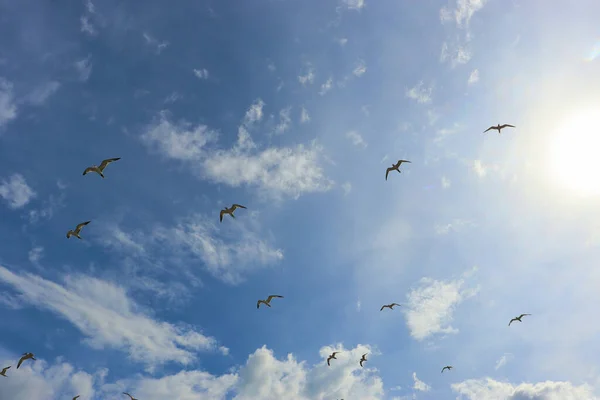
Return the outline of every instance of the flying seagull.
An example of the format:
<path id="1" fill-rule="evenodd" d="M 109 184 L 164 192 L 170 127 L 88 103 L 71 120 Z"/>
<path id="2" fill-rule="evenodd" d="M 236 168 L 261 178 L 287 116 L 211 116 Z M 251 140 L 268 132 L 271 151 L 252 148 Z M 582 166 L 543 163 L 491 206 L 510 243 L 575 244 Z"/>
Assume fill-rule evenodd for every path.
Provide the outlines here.
<path id="1" fill-rule="evenodd" d="M 277 295 L 271 295 L 265 300 L 258 300 L 257 305 L 257 309 L 258 309 L 261 303 L 262 303 L 270 307 L 271 307 L 270 303 L 273 298 L 283 298 L 283 296 Z"/>
<path id="2" fill-rule="evenodd" d="M 327 363 L 329 367 L 330 365 L 330 360 L 333 359 L 337 359 L 335 355 L 339 353 L 340 352 L 333 352 L 327 359 Z"/>
<path id="3" fill-rule="evenodd" d="M 510 326 L 512 322 L 517 321 L 522 322 L 522 317 L 532 315 L 530 314 L 521 314 L 521 315 L 510 320 L 509 324 L 507 325 Z"/>
<path id="4" fill-rule="evenodd" d="M 364 355 L 363 353 L 361 360 L 359 362 L 360 366 L 363 367 L 363 362 L 367 361 L 366 356 L 369 353 L 365 353 Z"/>
<path id="5" fill-rule="evenodd" d="M 4 376 L 5 378 L 6 376 L 6 371 L 12 367 L 10 366 L 3 368 L 1 372 L 0 370 L 0 375 Z"/>
<path id="6" fill-rule="evenodd" d="M 401 306 L 400 304 L 394 303 L 390 303 L 392 304 L 384 305 L 382 306 L 380 310 L 381 312 L 384 308 L 388 308 L 392 310 L 393 310 L 393 307 L 396 306 Z"/>
<path id="7" fill-rule="evenodd" d="M 103 170 L 111 163 L 122 159 L 119 157 L 116 158 L 112 158 L 103 160 L 100 164 L 99 166 L 93 165 L 89 167 L 88 167 L 84 170 L 83 175 L 85 175 L 90 172 L 95 172 L 99 174 L 104 179 Z"/>
<path id="8" fill-rule="evenodd" d="M 450 366 L 445 366 L 444 368 L 443 366 L 441 373 L 443 373 L 445 369 L 448 369 L 449 371 L 454 367 Z"/>
<path id="9" fill-rule="evenodd" d="M 20 359 L 17 365 L 17 370 L 23 362 L 28 359 L 36 360 L 33 353 L 24 353 Z"/>
<path id="10" fill-rule="evenodd" d="M 76 400 L 81 396 L 79 395 L 78 395 L 72 398 L 74 399 L 71 400 Z"/>
<path id="11" fill-rule="evenodd" d="M 233 204 L 230 208 L 224 207 L 224 209 L 220 211 L 220 222 L 222 222 L 224 214 L 229 214 L 232 218 L 236 218 L 235 217 L 233 213 L 237 208 L 241 208 L 246 209 L 247 207 L 237 204 Z"/>
<path id="12" fill-rule="evenodd" d="M 508 124 L 504 124 L 502 125 L 498 124 L 497 126 L 493 126 L 489 127 L 486 131 L 482 132 L 485 133 L 491 130 L 497 130 L 499 133 L 500 134 L 502 129 L 506 128 L 507 127 L 511 127 L 515 128 L 515 126 Z"/>
<path id="13" fill-rule="evenodd" d="M 135 398 L 131 395 L 128 393 L 124 392 L 122 393 L 130 397 L 131 400 L 139 400 Z"/>
<path id="14" fill-rule="evenodd" d="M 394 164 L 390 167 L 386 169 L 386 180 L 387 180 L 389 172 L 395 170 L 401 173 L 401 172 L 399 169 L 400 165 L 404 162 L 407 163 L 411 163 L 411 161 L 405 160 L 400 160 L 395 164 Z"/>
<path id="15" fill-rule="evenodd" d="M 82 239 L 79 234 L 82 228 L 91 222 L 92 221 L 85 221 L 87 222 L 83 222 L 77 225 L 75 230 L 69 230 L 67 233 L 66 237 L 69 238 L 72 236 L 74 236 L 78 238 L 78 239 Z"/>

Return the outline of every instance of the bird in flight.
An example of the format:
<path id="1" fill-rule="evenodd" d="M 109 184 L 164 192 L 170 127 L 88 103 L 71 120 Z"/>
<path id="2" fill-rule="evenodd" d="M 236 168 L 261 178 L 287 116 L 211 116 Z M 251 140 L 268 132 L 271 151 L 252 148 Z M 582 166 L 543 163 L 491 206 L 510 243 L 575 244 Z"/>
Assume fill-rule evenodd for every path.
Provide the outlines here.
<path id="1" fill-rule="evenodd" d="M 388 308 L 392 310 L 393 310 L 393 307 L 396 306 L 401 306 L 400 304 L 396 303 L 390 303 L 392 304 L 384 305 L 382 306 L 380 310 L 381 312 L 384 308 Z"/>
<path id="2" fill-rule="evenodd" d="M 485 133 L 491 130 L 497 130 L 500 135 L 501 131 L 501 130 L 507 127 L 511 127 L 515 128 L 515 126 L 509 124 L 505 124 L 501 125 L 499 123 L 497 126 L 493 126 L 489 127 L 486 131 L 482 132 Z"/>
<path id="3" fill-rule="evenodd" d="M 522 317 L 532 315 L 530 314 L 521 314 L 521 315 L 510 320 L 509 324 L 507 325 L 510 326 L 512 322 L 517 321 L 522 322 Z"/>
<path id="4" fill-rule="evenodd" d="M 271 307 L 270 303 L 273 298 L 283 298 L 283 296 L 277 295 L 271 295 L 265 300 L 258 300 L 257 305 L 257 309 L 259 308 L 261 303 Z"/>
<path id="5" fill-rule="evenodd" d="M 78 395 L 72 398 L 74 399 L 71 400 L 76 400 L 81 396 L 79 395 Z"/>
<path id="6" fill-rule="evenodd" d="M 449 371 L 454 367 L 450 366 L 445 366 L 444 368 L 443 366 L 441 373 L 445 372 L 443 371 L 447 369 L 449 370 Z"/>
<path id="7" fill-rule="evenodd" d="M 17 370 L 23 362 L 28 359 L 36 360 L 33 353 L 24 353 L 20 359 L 17 365 Z"/>
<path id="8" fill-rule="evenodd" d="M 404 162 L 407 163 L 411 163 L 411 161 L 405 160 L 400 160 L 395 164 L 394 164 L 390 167 L 386 169 L 386 180 L 387 180 L 389 172 L 393 171 L 394 170 L 398 171 L 400 174 L 401 172 L 399 169 L 400 165 Z"/>
<path id="9" fill-rule="evenodd" d="M 220 211 L 220 222 L 222 222 L 224 214 L 228 214 L 233 218 L 235 218 L 234 213 L 233 215 L 234 212 L 237 208 L 241 208 L 246 209 L 247 207 L 237 204 L 233 204 L 230 208 L 224 207 L 224 209 Z"/>
<path id="10" fill-rule="evenodd" d="M 359 362 L 360 366 L 363 367 L 363 362 L 367 361 L 366 356 L 369 353 L 365 353 L 364 355 L 363 353 L 361 360 Z"/>
<path id="11" fill-rule="evenodd" d="M 75 230 L 69 230 L 67 233 L 66 237 L 69 238 L 72 236 L 74 236 L 78 238 L 78 239 L 82 239 L 79 234 L 82 228 L 91 222 L 92 221 L 85 221 L 87 222 L 83 222 L 77 225 Z"/>
<path id="12" fill-rule="evenodd" d="M 337 359 L 335 355 L 339 353 L 340 352 L 333 352 L 327 359 L 327 363 L 329 367 L 330 365 L 330 360 L 333 359 Z"/>
<path id="13" fill-rule="evenodd" d="M 10 366 L 3 368 L 1 372 L 0 370 L 0 375 L 4 376 L 5 378 L 6 376 L 6 371 L 12 367 Z"/>
<path id="14" fill-rule="evenodd" d="M 101 162 L 99 166 L 93 165 L 89 167 L 88 167 L 84 170 L 83 175 L 85 175 L 90 172 L 95 172 L 99 174 L 102 178 L 105 178 L 103 174 L 103 170 L 111 163 L 117 161 L 121 159 L 120 157 L 116 157 L 118 158 L 114 158 L 106 159 Z"/>
<path id="15" fill-rule="evenodd" d="M 124 392 L 122 393 L 130 397 L 131 400 L 139 400 L 135 398 L 131 395 L 128 393 Z"/>

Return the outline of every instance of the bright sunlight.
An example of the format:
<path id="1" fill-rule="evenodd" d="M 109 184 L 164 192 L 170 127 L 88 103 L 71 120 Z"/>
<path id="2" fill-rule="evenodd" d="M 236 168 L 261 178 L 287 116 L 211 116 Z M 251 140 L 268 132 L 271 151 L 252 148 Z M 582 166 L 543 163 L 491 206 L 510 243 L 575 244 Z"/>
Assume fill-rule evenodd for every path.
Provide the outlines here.
<path id="1" fill-rule="evenodd" d="M 586 196 L 600 195 L 600 161 L 599 157 L 600 151 L 600 109 L 590 109 L 574 113 L 567 117 L 559 125 L 550 146 L 549 159 L 549 170 L 552 180 L 576 194 Z"/>

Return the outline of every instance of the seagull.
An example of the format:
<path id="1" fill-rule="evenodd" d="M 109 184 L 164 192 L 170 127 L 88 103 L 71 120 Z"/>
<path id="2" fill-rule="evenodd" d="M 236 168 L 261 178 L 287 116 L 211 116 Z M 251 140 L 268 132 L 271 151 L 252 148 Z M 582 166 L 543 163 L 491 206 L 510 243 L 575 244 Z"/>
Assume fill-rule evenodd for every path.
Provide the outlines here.
<path id="1" fill-rule="evenodd" d="M 233 204 L 230 208 L 224 207 L 224 209 L 220 211 L 220 222 L 222 222 L 223 216 L 225 214 L 229 214 L 232 218 L 236 218 L 235 217 L 233 213 L 236 209 L 237 208 L 241 208 L 246 209 L 247 207 L 237 204 Z"/>
<path id="2" fill-rule="evenodd" d="M 115 158 L 112 158 L 103 160 L 100 164 L 99 166 L 94 165 L 86 168 L 83 173 L 83 175 L 85 175 L 90 172 L 95 172 L 99 174 L 102 178 L 104 178 L 103 171 L 106 167 L 109 164 L 116 161 L 122 159 L 119 157 Z"/>
<path id="3" fill-rule="evenodd" d="M 78 239 L 82 239 L 79 234 L 82 228 L 91 222 L 92 221 L 85 221 L 87 222 L 83 222 L 77 225 L 75 230 L 69 230 L 67 233 L 66 237 L 69 238 L 72 236 L 74 236 L 78 238 Z"/>
<path id="4" fill-rule="evenodd" d="M 449 371 L 454 367 L 450 366 L 446 366 L 444 367 L 443 367 L 441 372 L 443 373 L 445 369 L 448 369 Z"/>
<path id="5" fill-rule="evenodd" d="M 385 308 L 390 308 L 392 311 L 394 306 L 401 306 L 401 305 L 396 303 L 392 303 L 388 305 L 383 305 L 380 310 L 381 311 Z"/>
<path id="6" fill-rule="evenodd" d="M 485 133 L 491 130 L 498 130 L 499 134 L 501 133 L 501 130 L 507 127 L 511 127 L 515 128 L 515 126 L 508 124 L 504 124 L 502 125 L 498 124 L 497 126 L 493 126 L 489 127 L 486 131 L 482 132 Z"/>
<path id="7" fill-rule="evenodd" d="M 17 370 L 23 362 L 28 359 L 36 360 L 33 353 L 24 353 L 20 359 L 17 365 Z"/>
<path id="8" fill-rule="evenodd" d="M 359 362 L 360 366 L 363 367 L 363 362 L 367 361 L 366 356 L 369 353 L 365 353 L 364 355 L 363 353 L 361 360 Z"/>
<path id="9" fill-rule="evenodd" d="M 270 302 L 273 298 L 283 298 L 283 296 L 277 295 L 271 295 L 265 300 L 258 300 L 257 305 L 257 309 L 258 309 L 261 303 L 262 303 L 270 307 L 271 307 Z"/>
<path id="10" fill-rule="evenodd" d="M 333 359 L 337 359 L 335 355 L 339 353 L 340 352 L 333 352 L 327 359 L 327 363 L 329 367 L 330 365 L 330 360 Z"/>
<path id="11" fill-rule="evenodd" d="M 3 368 L 1 372 L 0 370 L 0 375 L 4 376 L 5 378 L 6 376 L 6 371 L 12 367 L 10 366 Z"/>
<path id="12" fill-rule="evenodd" d="M 81 396 L 79 395 L 78 395 L 72 398 L 74 399 L 71 400 L 76 400 Z"/>
<path id="13" fill-rule="evenodd" d="M 130 397 L 131 400 L 139 400 L 135 398 L 131 395 L 128 393 L 124 392 L 122 393 Z"/>
<path id="14" fill-rule="evenodd" d="M 411 163 L 411 161 L 405 160 L 400 160 L 395 164 L 394 164 L 390 167 L 386 169 L 386 180 L 387 180 L 389 172 L 395 170 L 401 173 L 401 172 L 399 169 L 400 165 L 404 162 L 409 163 Z"/>
<path id="15" fill-rule="evenodd" d="M 510 326 L 512 322 L 517 321 L 522 322 L 522 317 L 532 315 L 530 314 L 521 314 L 521 315 L 510 320 L 509 324 L 507 325 Z"/>

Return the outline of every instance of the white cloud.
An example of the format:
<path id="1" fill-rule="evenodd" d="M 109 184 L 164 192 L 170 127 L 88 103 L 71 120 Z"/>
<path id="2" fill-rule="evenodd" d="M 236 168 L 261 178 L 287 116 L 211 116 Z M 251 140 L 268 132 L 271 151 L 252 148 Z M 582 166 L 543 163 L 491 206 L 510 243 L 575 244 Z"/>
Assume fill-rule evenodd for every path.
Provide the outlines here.
<path id="1" fill-rule="evenodd" d="M 506 353 L 499 359 L 498 359 L 495 366 L 495 370 L 497 370 L 502 367 L 506 365 L 508 361 L 512 360 L 514 356 L 510 353 Z"/>
<path id="2" fill-rule="evenodd" d="M 440 11 L 440 18 L 443 22 L 454 19 L 458 27 L 464 28 L 468 27 L 470 21 L 475 12 L 481 10 L 488 0 L 456 0 L 456 7 L 453 11 L 444 6 Z"/>
<path id="3" fill-rule="evenodd" d="M 417 85 L 410 89 L 406 90 L 406 96 L 422 104 L 427 104 L 431 102 L 432 98 L 433 87 L 431 86 L 425 87 L 424 82 L 420 81 Z"/>
<path id="4" fill-rule="evenodd" d="M 361 301 L 359 300 L 357 300 L 356 305 L 356 311 L 359 312 L 361 311 L 362 305 Z"/>
<path id="5" fill-rule="evenodd" d="M 79 75 L 79 79 L 84 82 L 88 80 L 91 75 L 93 67 L 91 60 L 91 55 L 88 55 L 87 57 L 81 60 L 75 62 L 74 65 L 76 70 Z"/>
<path id="6" fill-rule="evenodd" d="M 307 73 L 304 75 L 297 76 L 300 83 L 305 87 L 307 83 L 309 84 L 313 84 L 314 82 L 315 75 L 314 73 L 314 69 L 311 67 L 309 67 Z"/>
<path id="7" fill-rule="evenodd" d="M 263 110 L 265 103 L 259 98 L 254 101 L 246 112 L 243 122 L 243 124 L 248 125 L 253 124 L 262 120 L 263 116 Z"/>
<path id="8" fill-rule="evenodd" d="M 27 100 L 34 105 L 40 105 L 44 104 L 46 100 L 58 90 L 60 86 L 60 83 L 55 81 L 51 81 L 39 86 L 35 89 L 27 96 Z"/>
<path id="9" fill-rule="evenodd" d="M 475 173 L 480 177 L 482 178 L 486 176 L 487 174 L 487 170 L 488 168 L 483 164 L 481 160 L 474 160 L 472 164 L 472 168 Z"/>
<path id="10" fill-rule="evenodd" d="M 352 144 L 356 146 L 367 147 L 367 144 L 359 133 L 355 131 L 349 131 L 346 133 L 346 137 L 352 142 Z"/>
<path id="11" fill-rule="evenodd" d="M 28 252 L 28 258 L 31 263 L 38 263 L 39 261 L 43 256 L 44 247 L 38 246 L 33 248 Z"/>
<path id="12" fill-rule="evenodd" d="M 412 337 L 419 341 L 438 333 L 456 333 L 459 331 L 450 325 L 455 307 L 465 300 L 475 295 L 479 291 L 478 287 L 474 288 L 462 288 L 466 285 L 464 278 L 468 276 L 473 271 L 469 271 L 460 279 L 448 281 L 444 281 L 434 280 L 430 278 L 422 278 L 419 283 L 419 287 L 411 290 L 407 296 L 407 303 L 404 311 L 407 323 Z"/>
<path id="13" fill-rule="evenodd" d="M 422 381 L 417 378 L 416 372 L 413 372 L 412 376 L 414 381 L 414 384 L 413 389 L 419 391 L 427 392 L 431 390 L 431 387 Z"/>
<path id="14" fill-rule="evenodd" d="M 442 225 L 435 225 L 434 230 L 437 235 L 443 235 L 447 234 L 451 231 L 457 232 L 461 230 L 466 227 L 473 227 L 477 225 L 473 222 L 468 220 L 455 219 L 450 223 Z"/>
<path id="15" fill-rule="evenodd" d="M 300 123 L 305 123 L 310 122 L 311 119 L 309 114 L 307 110 L 303 107 L 301 109 Z"/>
<path id="16" fill-rule="evenodd" d="M 444 42 L 442 46 L 440 57 L 440 62 L 445 62 L 446 60 L 450 60 L 452 68 L 453 68 L 460 64 L 465 64 L 471 59 L 472 55 L 470 50 L 467 46 L 467 43 L 462 44 L 460 43 L 455 43 L 449 44 L 448 42 Z"/>
<path id="17" fill-rule="evenodd" d="M 360 10 L 365 7 L 365 0 L 341 0 L 342 4 L 348 9 L 353 10 Z"/>
<path id="18" fill-rule="evenodd" d="M 13 84 L 0 76 L 0 128 L 7 124 L 10 121 L 16 118 L 17 114 L 17 107 L 14 101 L 13 88 Z"/>
<path id="19" fill-rule="evenodd" d="M 0 265 L 0 281 L 12 286 L 20 295 L 21 300 L 33 306 L 51 311 L 72 323 L 87 337 L 85 343 L 96 349 L 108 347 L 127 351 L 131 359 L 146 364 L 150 369 L 157 364 L 173 361 L 186 365 L 196 359 L 195 350 L 217 350 L 217 343 L 214 338 L 205 336 L 197 331 L 176 326 L 167 322 L 154 320 L 143 312 L 141 307 L 130 299 L 123 288 L 112 283 L 84 275 L 66 276 L 64 286 L 32 274 L 15 274 Z"/>
<path id="20" fill-rule="evenodd" d="M 322 97 L 324 95 L 333 88 L 333 79 L 331 78 L 329 78 L 326 82 L 322 84 L 319 93 Z"/>
<path id="21" fill-rule="evenodd" d="M 94 27 L 87 17 L 85 16 L 81 16 L 80 19 L 80 28 L 81 32 L 87 33 L 91 36 L 95 35 L 97 33 Z"/>
<path id="22" fill-rule="evenodd" d="M 471 73 L 468 79 L 468 84 L 470 85 L 474 84 L 479 81 L 479 73 L 478 69 L 474 69 Z"/>
<path id="23" fill-rule="evenodd" d="M 276 66 L 273 64 L 275 63 L 269 62 L 267 66 L 268 69 L 272 72 L 274 72 L 276 70 Z"/>
<path id="24" fill-rule="evenodd" d="M 342 47 L 346 45 L 348 41 L 348 39 L 346 38 L 341 38 L 338 40 L 337 41 Z"/>
<path id="25" fill-rule="evenodd" d="M 275 129 L 275 133 L 279 134 L 283 133 L 289 129 L 291 124 L 291 107 L 287 107 L 279 111 L 279 122 L 276 126 Z"/>
<path id="26" fill-rule="evenodd" d="M 452 390 L 460 395 L 457 399 L 482 400 L 494 400 L 498 399 L 507 400 L 549 400 L 572 399 L 597 399 L 591 386 L 587 384 L 576 386 L 570 382 L 558 382 L 548 381 L 536 383 L 523 383 L 516 385 L 506 382 L 500 382 L 490 378 L 483 379 L 471 379 L 451 385 Z"/>
<path id="27" fill-rule="evenodd" d="M 90 0 L 86 0 L 85 2 L 88 13 L 93 14 L 95 13 L 95 7 L 92 1 Z"/>
<path id="28" fill-rule="evenodd" d="M 444 42 L 442 48 L 440 59 L 443 62 L 450 58 L 453 69 L 456 65 L 467 63 L 471 58 L 471 52 L 469 46 L 471 39 L 471 35 L 469 27 L 469 23 L 473 15 L 478 11 L 482 9 L 488 0 L 456 0 L 456 7 L 453 9 L 443 6 L 440 11 L 440 19 L 443 24 L 449 21 L 454 22 L 458 30 L 463 32 L 451 43 Z"/>
<path id="29" fill-rule="evenodd" d="M 29 222 L 33 224 L 37 222 L 41 219 L 45 219 L 47 220 L 51 219 L 56 211 L 61 208 L 65 207 L 65 193 L 61 192 L 58 196 L 51 194 L 47 200 L 44 200 L 42 205 L 40 208 L 34 209 L 29 210 L 28 215 Z"/>
<path id="30" fill-rule="evenodd" d="M 361 59 L 358 63 L 358 64 L 353 71 L 353 74 L 357 77 L 361 77 L 367 70 L 367 68 L 365 62 L 362 60 Z"/>
<path id="31" fill-rule="evenodd" d="M 444 176 L 442 176 L 441 182 L 442 188 L 446 189 L 450 187 L 451 185 L 451 180 Z"/>
<path id="32" fill-rule="evenodd" d="M 343 192 L 344 190 L 344 195 L 346 196 L 351 192 L 352 188 L 352 186 L 350 182 L 346 182 L 341 185 Z"/>
<path id="33" fill-rule="evenodd" d="M 193 69 L 193 71 L 196 77 L 197 77 L 204 80 L 208 79 L 209 75 L 209 73 L 207 69 Z"/>
<path id="34" fill-rule="evenodd" d="M 168 41 L 164 41 L 160 42 L 156 39 L 151 36 L 147 33 L 143 33 L 143 37 L 148 45 L 149 45 L 156 48 L 156 53 L 159 54 L 170 45 Z"/>
<path id="35" fill-rule="evenodd" d="M 26 183 L 25 178 L 21 175 L 15 172 L 8 180 L 3 180 L 0 186 L 0 195 L 8 204 L 11 209 L 18 209 L 23 207 L 29 203 L 36 196 L 36 192 Z"/>
<path id="36" fill-rule="evenodd" d="M 205 148 L 208 144 L 216 141 L 218 137 L 218 133 L 209 129 L 206 125 L 198 124 L 195 128 L 189 123 L 185 121 L 175 124 L 169 120 L 169 113 L 163 110 L 159 114 L 159 118 L 149 125 L 147 129 L 140 137 L 143 143 L 152 149 L 156 150 L 168 158 L 184 161 L 199 160 L 203 154 Z"/>

